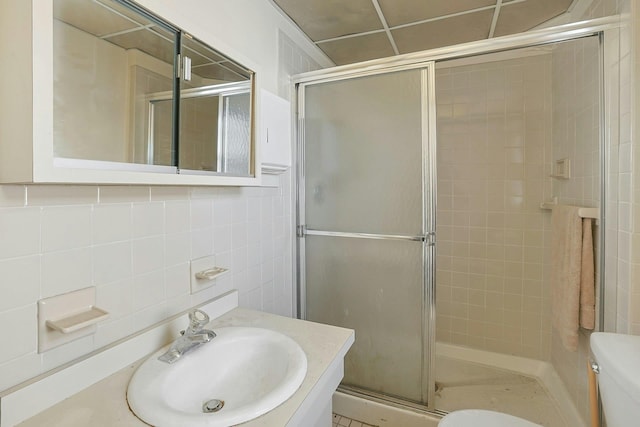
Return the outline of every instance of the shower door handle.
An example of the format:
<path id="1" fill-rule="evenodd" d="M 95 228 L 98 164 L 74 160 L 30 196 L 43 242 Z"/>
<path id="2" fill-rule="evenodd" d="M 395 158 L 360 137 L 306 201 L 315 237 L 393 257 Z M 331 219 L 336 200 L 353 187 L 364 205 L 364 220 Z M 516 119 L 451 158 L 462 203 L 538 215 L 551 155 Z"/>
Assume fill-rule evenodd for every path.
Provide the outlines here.
<path id="1" fill-rule="evenodd" d="M 387 240 L 401 240 L 408 241 L 427 242 L 429 238 L 428 235 L 403 235 L 381 234 L 370 233 L 350 232 L 342 232 L 308 229 L 304 226 L 298 226 L 298 237 L 303 237 L 307 235 L 353 238 Z"/>

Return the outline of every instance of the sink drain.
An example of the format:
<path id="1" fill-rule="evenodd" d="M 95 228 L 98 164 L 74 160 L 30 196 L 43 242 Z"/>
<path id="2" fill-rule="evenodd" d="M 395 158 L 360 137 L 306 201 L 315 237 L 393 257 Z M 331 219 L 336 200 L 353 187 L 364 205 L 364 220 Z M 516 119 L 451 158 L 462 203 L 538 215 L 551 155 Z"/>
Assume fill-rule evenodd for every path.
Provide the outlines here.
<path id="1" fill-rule="evenodd" d="M 223 408 L 224 404 L 224 400 L 212 399 L 210 400 L 205 402 L 202 407 L 202 411 L 205 413 L 214 413 L 219 411 Z"/>

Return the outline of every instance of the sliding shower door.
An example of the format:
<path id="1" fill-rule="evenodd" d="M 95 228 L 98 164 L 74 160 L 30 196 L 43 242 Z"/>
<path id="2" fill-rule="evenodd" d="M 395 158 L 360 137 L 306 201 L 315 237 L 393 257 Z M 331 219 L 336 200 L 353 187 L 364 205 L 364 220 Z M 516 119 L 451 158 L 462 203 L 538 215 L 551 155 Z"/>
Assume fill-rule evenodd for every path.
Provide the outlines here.
<path id="1" fill-rule="evenodd" d="M 432 159 L 429 122 L 433 119 L 433 112 L 429 110 L 433 72 L 432 66 L 419 69 L 377 73 L 303 84 L 299 88 L 299 134 L 300 138 L 299 217 L 301 315 L 308 320 L 350 328 L 356 331 L 355 343 L 347 355 L 342 388 L 361 393 L 425 405 L 433 388 L 429 378 L 432 332 L 432 293 L 434 226 L 432 176 L 436 173 L 430 166 Z"/>

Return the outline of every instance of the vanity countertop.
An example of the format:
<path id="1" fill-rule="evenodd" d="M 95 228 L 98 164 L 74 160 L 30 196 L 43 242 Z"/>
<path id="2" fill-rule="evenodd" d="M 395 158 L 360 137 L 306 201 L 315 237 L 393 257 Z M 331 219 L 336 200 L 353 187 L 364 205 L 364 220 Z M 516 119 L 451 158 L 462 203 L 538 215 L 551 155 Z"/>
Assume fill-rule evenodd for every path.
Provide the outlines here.
<path id="1" fill-rule="evenodd" d="M 214 330 L 226 326 L 246 326 L 270 329 L 283 333 L 298 342 L 307 355 L 308 367 L 307 374 L 302 384 L 292 397 L 273 410 L 255 419 L 240 425 L 250 427 L 285 426 L 299 408 L 334 360 L 343 356 L 353 342 L 354 334 L 352 330 L 279 316 L 257 311 L 240 308 L 236 308 L 211 322 L 209 327 Z M 142 359 L 27 420 L 18 425 L 25 427 L 63 427 L 108 426 L 131 427 L 148 426 L 130 411 L 126 399 L 126 392 L 129 381 L 136 369 L 145 359 Z"/>

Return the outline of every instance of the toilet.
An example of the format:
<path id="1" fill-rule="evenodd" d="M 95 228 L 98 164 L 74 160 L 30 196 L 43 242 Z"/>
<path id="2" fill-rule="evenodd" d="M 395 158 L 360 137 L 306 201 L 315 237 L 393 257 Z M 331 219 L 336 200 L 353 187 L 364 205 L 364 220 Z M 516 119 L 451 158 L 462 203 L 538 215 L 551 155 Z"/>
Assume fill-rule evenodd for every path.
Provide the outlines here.
<path id="1" fill-rule="evenodd" d="M 618 427 L 637 426 L 640 419 L 640 336 L 611 333 L 592 333 L 590 341 L 591 349 L 597 366 L 599 387 L 605 419 L 608 427 Z"/>
<path id="2" fill-rule="evenodd" d="M 637 426 L 640 419 L 640 336 L 621 334 L 596 332 L 591 335 L 590 344 L 598 372 L 598 381 L 604 414 L 608 427 L 624 427 Z M 492 411 L 471 409 L 456 411 L 444 416 L 437 427 L 541 427 L 537 424 L 509 415 Z"/>

